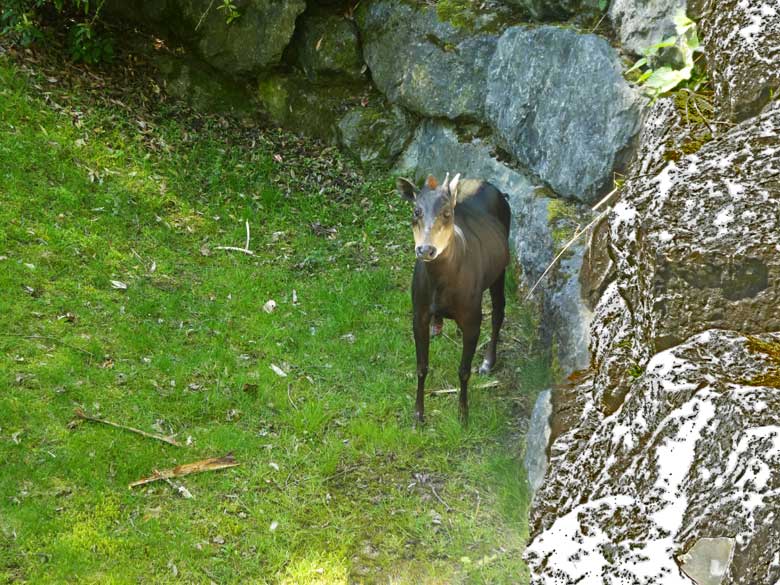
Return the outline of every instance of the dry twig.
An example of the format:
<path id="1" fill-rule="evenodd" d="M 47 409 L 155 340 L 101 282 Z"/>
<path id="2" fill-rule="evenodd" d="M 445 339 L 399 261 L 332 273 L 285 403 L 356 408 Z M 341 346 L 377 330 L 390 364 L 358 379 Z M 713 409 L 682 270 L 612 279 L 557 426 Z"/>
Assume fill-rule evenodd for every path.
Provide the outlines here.
<path id="1" fill-rule="evenodd" d="M 253 256 L 254 252 L 249 249 L 250 237 L 250 229 L 248 220 L 245 221 L 246 233 L 246 240 L 244 248 L 242 248 L 231 246 L 216 246 L 215 249 L 220 250 L 224 250 L 241 252 L 248 255 Z"/>
<path id="2" fill-rule="evenodd" d="M 183 446 L 171 438 L 147 432 L 131 427 L 100 418 L 87 415 L 81 408 L 76 408 L 74 413 L 78 419 L 99 423 L 136 433 L 143 436 L 161 441 L 174 446 L 180 447 Z"/>

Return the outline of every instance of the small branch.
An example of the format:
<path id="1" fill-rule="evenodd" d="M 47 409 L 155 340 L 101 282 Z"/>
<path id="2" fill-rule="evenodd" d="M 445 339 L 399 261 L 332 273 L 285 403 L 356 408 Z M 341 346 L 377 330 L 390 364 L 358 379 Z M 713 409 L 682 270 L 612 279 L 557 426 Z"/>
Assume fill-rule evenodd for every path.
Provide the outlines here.
<path id="1" fill-rule="evenodd" d="M 174 446 L 181 447 L 182 445 L 177 442 L 172 438 L 150 433 L 131 427 L 100 418 L 87 415 L 81 408 L 76 408 L 74 412 L 75 416 L 79 419 L 103 424 L 136 433 L 142 436 L 164 442 Z"/>
<path id="2" fill-rule="evenodd" d="M 210 11 L 214 3 L 214 0 L 211 0 L 210 4 L 201 16 L 195 28 L 195 32 L 197 32 L 202 24 L 204 19 Z"/>
<path id="3" fill-rule="evenodd" d="M 248 255 L 253 256 L 254 252 L 248 249 L 231 246 L 216 246 L 215 249 L 220 250 L 224 250 L 241 252 Z"/>
<path id="4" fill-rule="evenodd" d="M 430 395 L 442 395 L 456 393 L 460 390 L 456 388 L 447 388 L 445 389 L 435 390 L 430 392 Z M 495 380 L 474 386 L 472 387 L 478 389 L 483 389 L 500 386 L 500 382 L 498 380 Z"/>
<path id="5" fill-rule="evenodd" d="M 433 484 L 430 485 L 433 494 L 440 503 L 445 506 L 446 511 L 449 512 L 453 509 L 439 496 Z"/>
<path id="6" fill-rule="evenodd" d="M 158 481 L 164 481 L 169 482 L 171 478 L 176 478 L 192 474 L 220 470 L 235 467 L 240 465 L 235 459 L 231 453 L 223 457 L 211 458 L 177 466 L 173 468 L 167 469 L 161 471 L 155 470 L 152 475 L 129 484 L 129 489 Z"/>
<path id="7" fill-rule="evenodd" d="M 551 270 L 563 255 L 579 238 L 599 221 L 609 212 L 608 208 L 601 213 L 583 229 L 576 232 L 574 236 L 567 243 L 556 256 L 544 272 L 539 278 L 533 286 L 526 297 L 526 301 L 530 300 L 533 293 L 538 286 Z"/>
<path id="8" fill-rule="evenodd" d="M 288 383 L 287 388 L 287 396 L 290 403 L 294 410 L 297 411 L 299 410 L 297 406 L 295 404 L 291 396 L 291 383 Z"/>
<path id="9" fill-rule="evenodd" d="M 246 239 L 244 248 L 242 248 L 231 246 L 216 246 L 215 249 L 220 250 L 237 251 L 254 257 L 254 252 L 249 249 L 250 239 L 250 228 L 248 220 L 245 221 L 246 235 Z"/>

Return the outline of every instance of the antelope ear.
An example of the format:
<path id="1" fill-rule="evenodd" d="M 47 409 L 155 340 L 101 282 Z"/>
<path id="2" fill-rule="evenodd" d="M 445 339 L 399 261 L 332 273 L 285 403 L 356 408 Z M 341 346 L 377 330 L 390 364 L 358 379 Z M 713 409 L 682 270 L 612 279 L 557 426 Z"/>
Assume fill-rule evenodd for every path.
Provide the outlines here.
<path id="1" fill-rule="evenodd" d="M 398 178 L 396 181 L 396 187 L 398 192 L 400 196 L 408 201 L 413 202 L 415 201 L 417 194 L 417 189 L 413 183 L 407 179 L 403 178 Z"/>
<path id="2" fill-rule="evenodd" d="M 449 189 L 453 207 L 457 204 L 458 188 L 459 186 L 460 174 L 456 174 L 450 182 L 448 187 Z"/>

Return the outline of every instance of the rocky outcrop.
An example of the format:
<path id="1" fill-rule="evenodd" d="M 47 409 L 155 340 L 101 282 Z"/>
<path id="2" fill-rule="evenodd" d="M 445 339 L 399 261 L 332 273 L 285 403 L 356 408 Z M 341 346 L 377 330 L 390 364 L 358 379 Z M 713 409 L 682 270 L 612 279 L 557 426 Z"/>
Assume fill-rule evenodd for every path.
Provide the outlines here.
<path id="1" fill-rule="evenodd" d="M 621 44 L 622 48 L 637 55 L 641 54 L 644 50 L 666 38 L 675 35 L 674 15 L 686 10 L 686 0 L 612 0 L 608 13 Z"/>
<path id="2" fill-rule="evenodd" d="M 767 105 L 762 114 L 698 145 L 678 103 L 669 98 L 656 101 L 645 125 L 633 171 L 602 232 L 608 248 L 606 287 L 596 306 L 591 333 L 591 369 L 588 379 L 568 392 L 553 392 L 550 461 L 545 483 L 536 496 L 531 539 L 526 555 L 535 584 L 666 584 L 771 585 L 780 580 L 780 523 L 775 513 L 780 501 L 780 278 L 780 101 Z"/>
<path id="3" fill-rule="evenodd" d="M 706 56 L 708 71 L 714 86 L 717 100 L 722 112 L 736 120 L 742 120 L 757 114 L 769 101 L 772 95 L 777 95 L 780 84 L 780 5 L 768 0 L 747 1 L 741 0 L 698 0 L 701 17 L 699 27 Z"/>
<path id="4" fill-rule="evenodd" d="M 622 67 L 616 54 L 605 39 L 592 35 L 579 34 L 570 29 L 545 26 L 535 29 L 516 27 L 507 30 L 501 37 L 489 68 L 486 107 L 487 118 L 505 148 L 562 196 L 588 202 L 594 201 L 611 183 L 613 169 L 619 169 L 627 162 L 632 142 L 639 128 L 639 100 L 622 78 Z"/>
<path id="5" fill-rule="evenodd" d="M 611 226 L 612 251 L 621 277 L 617 284 L 634 318 L 633 329 L 639 346 L 645 347 L 651 354 L 673 346 L 697 332 L 712 328 L 733 328 L 747 333 L 780 330 L 780 202 L 780 151 L 776 144 L 780 128 L 780 103 L 776 102 L 761 116 L 737 127 L 705 145 L 696 153 L 668 163 L 655 179 L 630 181 L 625 198 L 615 206 Z"/>
<path id="6" fill-rule="evenodd" d="M 656 355 L 632 387 L 620 412 L 604 418 L 586 394 L 582 401 L 581 419 L 575 428 L 559 437 L 547 482 L 536 498 L 534 537 L 526 553 L 534 583 L 602 585 L 633 584 L 691 585 L 691 581 L 682 574 L 678 563 L 690 564 L 700 538 L 734 538 L 734 552 L 712 568 L 723 584 L 770 585 L 780 579 L 776 545 L 780 540 L 780 523 L 775 513 L 780 505 L 780 397 L 776 381 L 766 379 L 767 372 L 779 372 L 780 335 L 747 338 L 733 331 L 706 331 L 676 347 Z M 583 427 L 596 431 L 584 436 Z"/>
<path id="7" fill-rule="evenodd" d="M 496 44 L 496 35 L 461 29 L 448 22 L 439 19 L 435 7 L 418 6 L 390 0 L 371 0 L 362 3 L 356 16 L 363 43 L 363 54 L 375 84 L 391 101 L 424 116 L 450 118 L 480 118 L 483 112 L 486 88 L 487 67 Z"/>

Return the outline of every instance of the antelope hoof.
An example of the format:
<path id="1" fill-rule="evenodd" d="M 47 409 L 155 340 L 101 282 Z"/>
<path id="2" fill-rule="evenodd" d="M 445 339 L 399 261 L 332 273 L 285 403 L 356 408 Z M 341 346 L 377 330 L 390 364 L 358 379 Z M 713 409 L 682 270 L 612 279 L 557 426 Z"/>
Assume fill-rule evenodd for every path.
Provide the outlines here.
<path id="1" fill-rule="evenodd" d="M 481 375 L 485 375 L 490 373 L 493 365 L 488 359 L 484 360 L 479 368 L 478 373 Z"/>
<path id="2" fill-rule="evenodd" d="M 418 412 L 416 412 L 414 418 L 414 427 L 423 427 L 425 424 L 425 419 L 423 415 Z"/>

